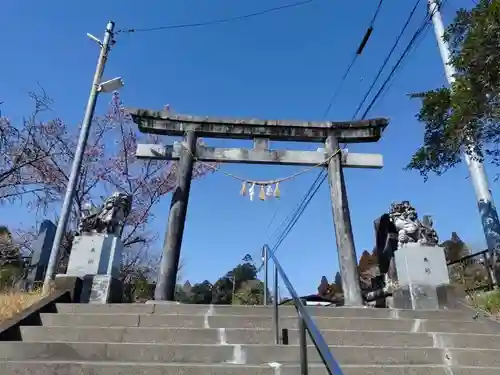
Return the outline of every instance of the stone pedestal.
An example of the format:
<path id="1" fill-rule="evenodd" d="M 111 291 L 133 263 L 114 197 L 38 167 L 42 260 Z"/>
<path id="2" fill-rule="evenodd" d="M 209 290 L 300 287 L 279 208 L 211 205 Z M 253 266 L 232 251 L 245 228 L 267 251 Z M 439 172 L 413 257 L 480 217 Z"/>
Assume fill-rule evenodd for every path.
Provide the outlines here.
<path id="1" fill-rule="evenodd" d="M 82 276 L 91 275 L 110 275 L 114 277 L 118 277 L 120 273 L 123 245 L 120 239 L 116 235 L 102 234 L 85 234 L 80 236 L 76 236 L 73 243 L 66 273 L 68 275 Z"/>
<path id="2" fill-rule="evenodd" d="M 123 245 L 121 241 L 117 236 L 106 234 L 83 234 L 85 235 L 75 237 L 72 248 L 68 264 L 66 275 L 57 275 L 56 278 L 71 277 L 78 277 L 82 279 L 82 290 L 80 298 L 81 302 L 96 303 L 104 303 L 121 302 L 122 290 L 119 279 L 122 256 Z"/>
<path id="3" fill-rule="evenodd" d="M 417 244 L 407 244 L 395 252 L 394 260 L 397 274 L 396 286 L 393 291 L 393 297 L 392 304 L 394 308 L 409 309 L 438 309 L 450 307 L 450 301 L 448 301 L 447 292 L 449 284 L 449 279 L 445 256 L 444 249 L 439 247 L 424 246 Z"/>

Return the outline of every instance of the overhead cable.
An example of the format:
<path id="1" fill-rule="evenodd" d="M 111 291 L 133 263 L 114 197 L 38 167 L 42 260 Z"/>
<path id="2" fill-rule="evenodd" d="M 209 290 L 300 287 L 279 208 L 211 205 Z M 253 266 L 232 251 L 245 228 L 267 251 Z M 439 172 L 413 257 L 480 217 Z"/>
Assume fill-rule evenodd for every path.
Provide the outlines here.
<path id="1" fill-rule="evenodd" d="M 408 43 L 400 57 L 396 63 L 393 67 L 381 86 L 373 98 L 361 117 L 361 119 L 365 119 L 369 112 L 377 101 L 380 99 L 383 92 L 389 82 L 394 78 L 395 74 L 400 66 L 404 60 L 409 54 L 421 35 L 426 31 L 430 24 L 430 21 L 433 15 L 434 14 L 428 14 L 424 19 L 420 27 L 416 30 L 411 39 Z M 441 3 L 441 7 L 445 4 L 446 0 Z M 436 6 L 435 11 L 439 10 Z"/>
<path id="2" fill-rule="evenodd" d="M 294 211 L 283 223 L 286 223 L 285 227 L 278 237 L 274 245 L 270 247 L 271 250 L 274 254 L 279 248 L 296 224 L 309 204 L 312 199 L 316 194 L 327 176 L 326 172 L 324 170 L 319 173 L 317 177 L 299 204 Z M 258 269 L 257 272 L 261 271 L 264 265 L 264 261 Z"/>
<path id="3" fill-rule="evenodd" d="M 272 249 L 275 253 L 280 246 L 289 234 L 296 224 L 313 198 L 319 190 L 326 178 L 328 174 L 324 171 L 321 171 L 316 180 L 318 182 L 312 185 L 310 191 L 312 191 L 303 201 L 299 209 L 293 217 L 292 219 L 286 227 L 285 230 L 274 245 Z"/>
<path id="4" fill-rule="evenodd" d="M 132 28 L 120 30 L 116 33 L 131 33 L 148 32 L 165 30 L 189 28 L 206 26 L 210 26 L 219 24 L 228 23 L 239 21 L 283 10 L 290 8 L 297 7 L 309 4 L 315 0 L 304 0 L 296 2 L 285 5 L 269 8 L 264 10 L 237 16 L 200 22 L 191 23 L 175 24 L 166 25 L 154 27 L 146 28 Z"/>
<path id="5" fill-rule="evenodd" d="M 350 62 L 347 68 L 342 76 L 340 81 L 333 93 L 329 101 L 324 113 L 323 117 L 326 118 L 327 117 L 341 90 L 349 74 L 357 59 L 362 53 L 369 40 L 371 35 L 373 31 L 373 26 L 382 6 L 384 0 L 379 0 L 379 3 L 366 31 L 355 53 L 352 57 Z"/>
<path id="6" fill-rule="evenodd" d="M 408 16 L 404 25 L 397 38 L 385 59 L 383 63 L 379 69 L 377 74 L 369 88 L 365 94 L 362 100 L 358 106 L 352 118 L 353 120 L 357 116 L 362 107 L 365 103 L 368 97 L 372 91 L 379 78 L 386 66 L 389 60 L 392 56 L 404 33 L 406 30 L 413 16 L 416 11 L 418 6 L 422 0 L 417 0 L 413 7 L 413 8 Z"/>
<path id="7" fill-rule="evenodd" d="M 286 238 L 297 222 L 314 196 L 317 192 L 327 177 L 326 171 L 320 171 L 320 172 L 315 180 L 294 210 L 278 227 L 277 229 L 270 238 L 272 238 L 283 228 L 281 232 L 277 237 L 275 245 L 271 247 L 271 251 L 275 252 Z M 362 39 L 358 47 L 334 92 L 324 113 L 324 118 L 327 117 L 341 89 L 357 59 L 363 52 L 368 42 L 373 31 L 373 27 L 381 9 L 384 0 L 379 0 L 376 10 Z M 258 270 L 259 271 L 262 269 L 263 265 L 262 263 Z"/>

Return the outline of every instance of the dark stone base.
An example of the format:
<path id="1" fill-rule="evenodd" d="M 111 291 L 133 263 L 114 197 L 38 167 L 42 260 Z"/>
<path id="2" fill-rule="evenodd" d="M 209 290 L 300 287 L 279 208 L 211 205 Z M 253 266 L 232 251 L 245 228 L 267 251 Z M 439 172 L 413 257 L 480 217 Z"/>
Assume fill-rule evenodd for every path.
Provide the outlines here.
<path id="1" fill-rule="evenodd" d="M 82 297 L 81 295 L 82 302 L 95 303 L 122 303 L 123 291 L 122 285 L 119 280 L 108 275 L 88 275 L 83 278 L 83 282 Z"/>
<path id="2" fill-rule="evenodd" d="M 74 291 L 73 302 L 80 303 L 122 303 L 123 292 L 122 283 L 117 279 L 107 275 L 89 275 L 82 277 L 63 275 L 56 275 L 55 281 L 56 289 L 67 287 L 74 285 Z"/>
<path id="3" fill-rule="evenodd" d="M 430 285 L 414 284 L 410 286 L 399 287 L 393 291 L 391 307 L 399 309 L 427 310 L 446 309 L 451 309 L 455 308 L 455 302 L 453 298 L 449 298 L 448 293 L 449 285 L 442 285 L 437 287 Z"/>

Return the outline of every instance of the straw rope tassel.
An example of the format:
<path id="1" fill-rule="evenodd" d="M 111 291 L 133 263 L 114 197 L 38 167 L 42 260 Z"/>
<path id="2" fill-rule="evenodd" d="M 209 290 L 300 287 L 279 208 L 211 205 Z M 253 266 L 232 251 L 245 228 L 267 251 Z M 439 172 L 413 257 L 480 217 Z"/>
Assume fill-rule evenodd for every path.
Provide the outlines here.
<path id="1" fill-rule="evenodd" d="M 308 167 L 289 176 L 275 180 L 265 181 L 251 181 L 230 173 L 221 170 L 218 164 L 214 165 L 200 161 L 186 146 L 185 142 L 180 142 L 181 146 L 194 158 L 196 162 L 204 165 L 208 168 L 214 171 L 219 171 L 224 175 L 240 181 L 242 185 L 240 192 L 241 195 L 247 195 L 247 190 L 246 183 L 250 184 L 248 191 L 249 199 L 252 201 L 255 195 L 255 189 L 256 185 L 260 185 L 260 191 L 259 196 L 261 200 L 265 200 L 267 195 L 265 189 L 266 186 L 269 191 L 273 189 L 271 185 L 275 184 L 275 188 L 273 194 L 275 198 L 279 199 L 281 194 L 279 187 L 279 183 L 291 180 L 302 174 L 315 168 L 327 165 L 330 160 L 343 150 L 339 148 L 324 161 L 313 166 Z"/>
<path id="2" fill-rule="evenodd" d="M 265 192 L 264 187 L 262 184 L 260 187 L 259 197 L 261 201 L 262 199 L 262 201 L 265 200 Z"/>
<path id="3" fill-rule="evenodd" d="M 279 182 L 277 182 L 276 185 L 274 192 L 274 197 L 278 199 L 280 198 L 280 195 Z"/>
<path id="4" fill-rule="evenodd" d="M 255 183 L 252 183 L 252 184 L 249 189 L 249 197 L 250 201 L 253 201 L 254 196 L 255 192 Z"/>
<path id="5" fill-rule="evenodd" d="M 268 197 L 272 197 L 273 195 L 273 189 L 272 185 L 268 185 L 266 188 L 266 196 Z"/>

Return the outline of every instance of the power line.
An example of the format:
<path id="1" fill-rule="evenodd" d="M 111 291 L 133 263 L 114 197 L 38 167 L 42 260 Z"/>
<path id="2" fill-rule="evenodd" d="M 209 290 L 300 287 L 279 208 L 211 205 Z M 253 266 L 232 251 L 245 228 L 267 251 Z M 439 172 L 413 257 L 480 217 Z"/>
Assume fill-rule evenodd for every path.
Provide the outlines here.
<path id="1" fill-rule="evenodd" d="M 312 3 L 315 0 L 304 0 L 281 6 L 270 8 L 260 11 L 242 15 L 228 18 L 205 21 L 206 22 L 187 23 L 183 24 L 165 25 L 156 27 L 146 28 L 133 28 L 120 30 L 115 33 L 129 33 L 148 32 L 164 30 L 176 29 L 189 28 L 214 25 L 233 22 L 239 21 L 263 15 L 274 12 L 283 10 L 294 7 L 297 7 Z"/>
<path id="2" fill-rule="evenodd" d="M 312 185 L 310 191 L 312 191 L 303 201 L 299 209 L 296 213 L 293 218 L 287 226 L 285 230 L 276 243 L 273 247 L 273 251 L 276 252 L 280 246 L 294 227 L 304 212 L 308 205 L 312 199 L 314 197 L 325 180 L 328 174 L 324 171 L 321 171 L 318 175 L 317 180 L 316 178 L 317 183 Z"/>
<path id="3" fill-rule="evenodd" d="M 276 242 L 271 251 L 276 252 L 280 246 L 294 227 L 297 222 L 300 218 L 304 211 L 323 183 L 327 176 L 325 171 L 322 170 L 292 215 L 284 221 L 288 223 L 285 228 L 278 237 Z M 402 55 L 392 70 L 389 76 L 386 80 L 367 110 L 362 117 L 364 118 L 373 104 L 393 75 L 416 41 L 428 25 L 427 16 L 420 27 L 414 34 Z M 262 270 L 263 264 L 259 267 L 258 271 Z"/>
<path id="4" fill-rule="evenodd" d="M 406 57 L 397 68 L 394 74 L 395 75 L 397 75 L 400 71 L 404 70 L 406 64 L 409 60 L 409 58 L 413 52 L 417 50 L 420 44 L 425 37 L 429 30 L 429 27 L 426 27 L 418 39 L 413 45 L 408 53 Z M 384 94 L 391 90 L 391 88 L 395 80 L 391 80 L 388 84 L 385 89 Z"/>
<path id="5" fill-rule="evenodd" d="M 404 69 L 405 64 L 410 56 L 419 46 L 422 41 L 429 30 L 429 25 L 430 27 L 432 15 L 428 15 L 429 18 L 425 17 L 420 26 L 424 28 L 417 39 L 409 49 L 407 54 L 400 64 L 396 68 L 394 72 L 394 76 Z M 390 90 L 392 85 L 394 81 L 391 79 L 379 98 L 380 101 L 386 93 Z M 442 8 L 448 0 L 442 0 L 440 7 Z M 365 117 L 366 115 L 368 113 L 365 113 Z"/>
<path id="6" fill-rule="evenodd" d="M 275 252 L 286 238 L 301 216 L 310 202 L 324 182 L 327 176 L 326 172 L 322 170 L 295 209 L 280 225 L 270 238 L 274 237 L 279 230 L 284 227 L 271 251 Z M 324 116 L 326 118 L 352 68 L 357 59 L 357 57 L 361 55 L 373 31 L 373 26 L 381 9 L 384 0 L 379 0 L 376 10 L 362 39 L 346 70 L 343 75 L 340 82 L 334 92 L 325 111 Z M 258 270 L 259 271 L 263 268 L 263 262 Z"/>
<path id="7" fill-rule="evenodd" d="M 320 184 L 315 188 L 318 182 L 321 178 L 324 173 L 324 170 L 321 170 L 315 180 L 301 200 L 296 206 L 292 212 L 284 219 L 274 232 L 269 238 L 268 243 L 271 242 L 272 238 L 276 237 L 275 245 L 271 247 L 272 251 L 276 251 L 281 244 L 294 226 L 302 214 L 312 198 L 315 194 L 326 178 L 326 173 Z M 262 262 L 257 271 L 258 273 L 263 267 L 265 262 Z"/>
<path id="8" fill-rule="evenodd" d="M 312 192 L 315 186 L 319 180 L 321 175 L 323 171 L 320 171 L 314 182 L 312 184 L 299 202 L 292 211 L 274 232 L 273 235 L 269 239 L 269 243 L 274 238 L 275 242 L 277 243 L 287 229 L 287 228 L 294 219 L 303 206 L 308 197 Z"/>
<path id="9" fill-rule="evenodd" d="M 324 116 L 322 117 L 326 118 L 327 117 L 343 86 L 353 66 L 357 59 L 358 55 L 356 54 L 355 54 L 352 59 L 349 65 L 341 79 L 341 80 L 334 92 L 330 100 L 326 109 L 325 108 Z"/>
<path id="10" fill-rule="evenodd" d="M 287 225 L 278 237 L 277 241 L 275 243 L 271 248 L 273 254 L 278 250 L 280 246 L 294 227 L 302 215 L 305 210 L 312 199 L 316 194 L 323 183 L 327 176 L 326 172 L 323 169 L 318 175 L 316 179 L 308 190 L 298 206 L 297 206 L 292 215 L 290 215 L 284 222 L 288 221 Z M 260 272 L 264 265 L 263 261 L 257 271 Z"/>
<path id="11" fill-rule="evenodd" d="M 386 66 L 389 60 L 392 56 L 404 33 L 406 30 L 413 16 L 416 11 L 419 4 L 420 4 L 421 0 L 417 0 L 406 21 L 396 40 L 393 45 L 380 68 L 379 68 L 378 72 L 371 85 L 365 94 L 362 100 L 358 106 L 352 118 L 354 119 L 358 114 L 362 107 L 365 103 L 369 95 L 372 91 L 379 78 Z"/>
<path id="12" fill-rule="evenodd" d="M 415 32 L 398 60 L 391 70 L 389 74 L 380 88 L 377 92 L 368 106 L 364 112 L 361 118 L 365 118 L 373 106 L 381 96 L 385 88 L 394 76 L 399 67 L 403 61 L 408 55 L 412 48 L 415 44 L 420 36 L 426 31 L 430 24 L 429 22 L 433 15 L 434 14 L 427 14 L 423 21 L 421 25 Z M 447 1 L 444 0 L 441 4 L 442 7 Z M 437 11 L 437 7 L 435 11 Z"/>
<path id="13" fill-rule="evenodd" d="M 419 32 L 414 34 L 414 35 L 395 65 L 394 66 L 386 79 L 380 88 L 377 92 L 368 106 L 363 113 L 362 118 L 364 119 L 377 101 L 380 98 L 382 93 L 389 82 L 394 76 L 397 69 L 403 60 L 407 55 L 410 49 L 413 45 L 420 34 L 421 30 L 419 28 Z"/>
<path id="14" fill-rule="evenodd" d="M 307 198 L 314 188 L 315 185 L 320 178 L 322 172 L 321 170 L 312 185 L 308 190 L 302 199 L 288 215 L 279 225 L 269 237 L 267 243 L 273 242 L 273 238 L 277 239 L 282 237 L 284 233 L 290 224 L 294 219 L 303 205 Z M 279 210 L 279 206 L 275 211 L 268 225 L 267 229 L 268 231 L 276 218 Z M 258 273 L 262 268 L 264 263 L 262 262 L 258 269 Z"/>
<path id="15" fill-rule="evenodd" d="M 372 18 L 366 31 L 357 49 L 355 54 L 352 56 L 351 60 L 340 81 L 333 93 L 325 111 L 323 116 L 325 119 L 328 115 L 349 74 L 357 59 L 362 53 L 373 31 L 373 26 L 382 6 L 384 0 L 379 0 L 379 3 Z"/>
<path id="16" fill-rule="evenodd" d="M 273 254 L 277 249 L 276 243 L 277 244 L 279 243 L 278 248 L 282 241 L 283 242 L 284 238 L 283 234 L 288 231 L 287 235 L 291 229 L 290 227 L 292 222 L 295 221 L 296 222 L 301 215 L 299 212 L 304 210 L 308 203 L 306 205 L 305 203 L 310 195 L 313 191 L 314 187 L 320 179 L 323 172 L 321 170 L 313 183 L 304 196 L 301 201 L 287 217 L 280 225 L 269 239 L 270 239 L 276 236 L 277 241 L 275 241 L 275 245 L 271 247 Z M 260 272 L 264 265 L 263 261 L 256 272 Z M 277 237 L 276 234 L 281 231 L 281 232 Z"/>
<path id="17" fill-rule="evenodd" d="M 374 23 L 380 11 L 384 0 L 379 0 L 379 3 L 373 16 L 370 23 L 370 27 L 373 26 Z"/>
<path id="18" fill-rule="evenodd" d="M 287 218 L 288 223 L 285 228 L 281 233 L 271 251 L 276 252 L 293 228 L 305 210 L 308 205 L 319 189 L 328 175 L 322 170 L 292 215 Z M 419 36 L 425 31 L 429 24 L 427 16 L 426 16 L 421 25 L 414 34 L 404 51 L 382 86 L 375 96 L 367 109 L 363 115 L 363 119 L 365 117 L 384 89 L 387 84 L 392 78 L 405 57 L 407 57 L 412 48 L 415 44 Z M 262 269 L 263 265 L 260 265 L 258 272 Z M 409 18 L 413 15 L 414 11 L 413 11 Z"/>

